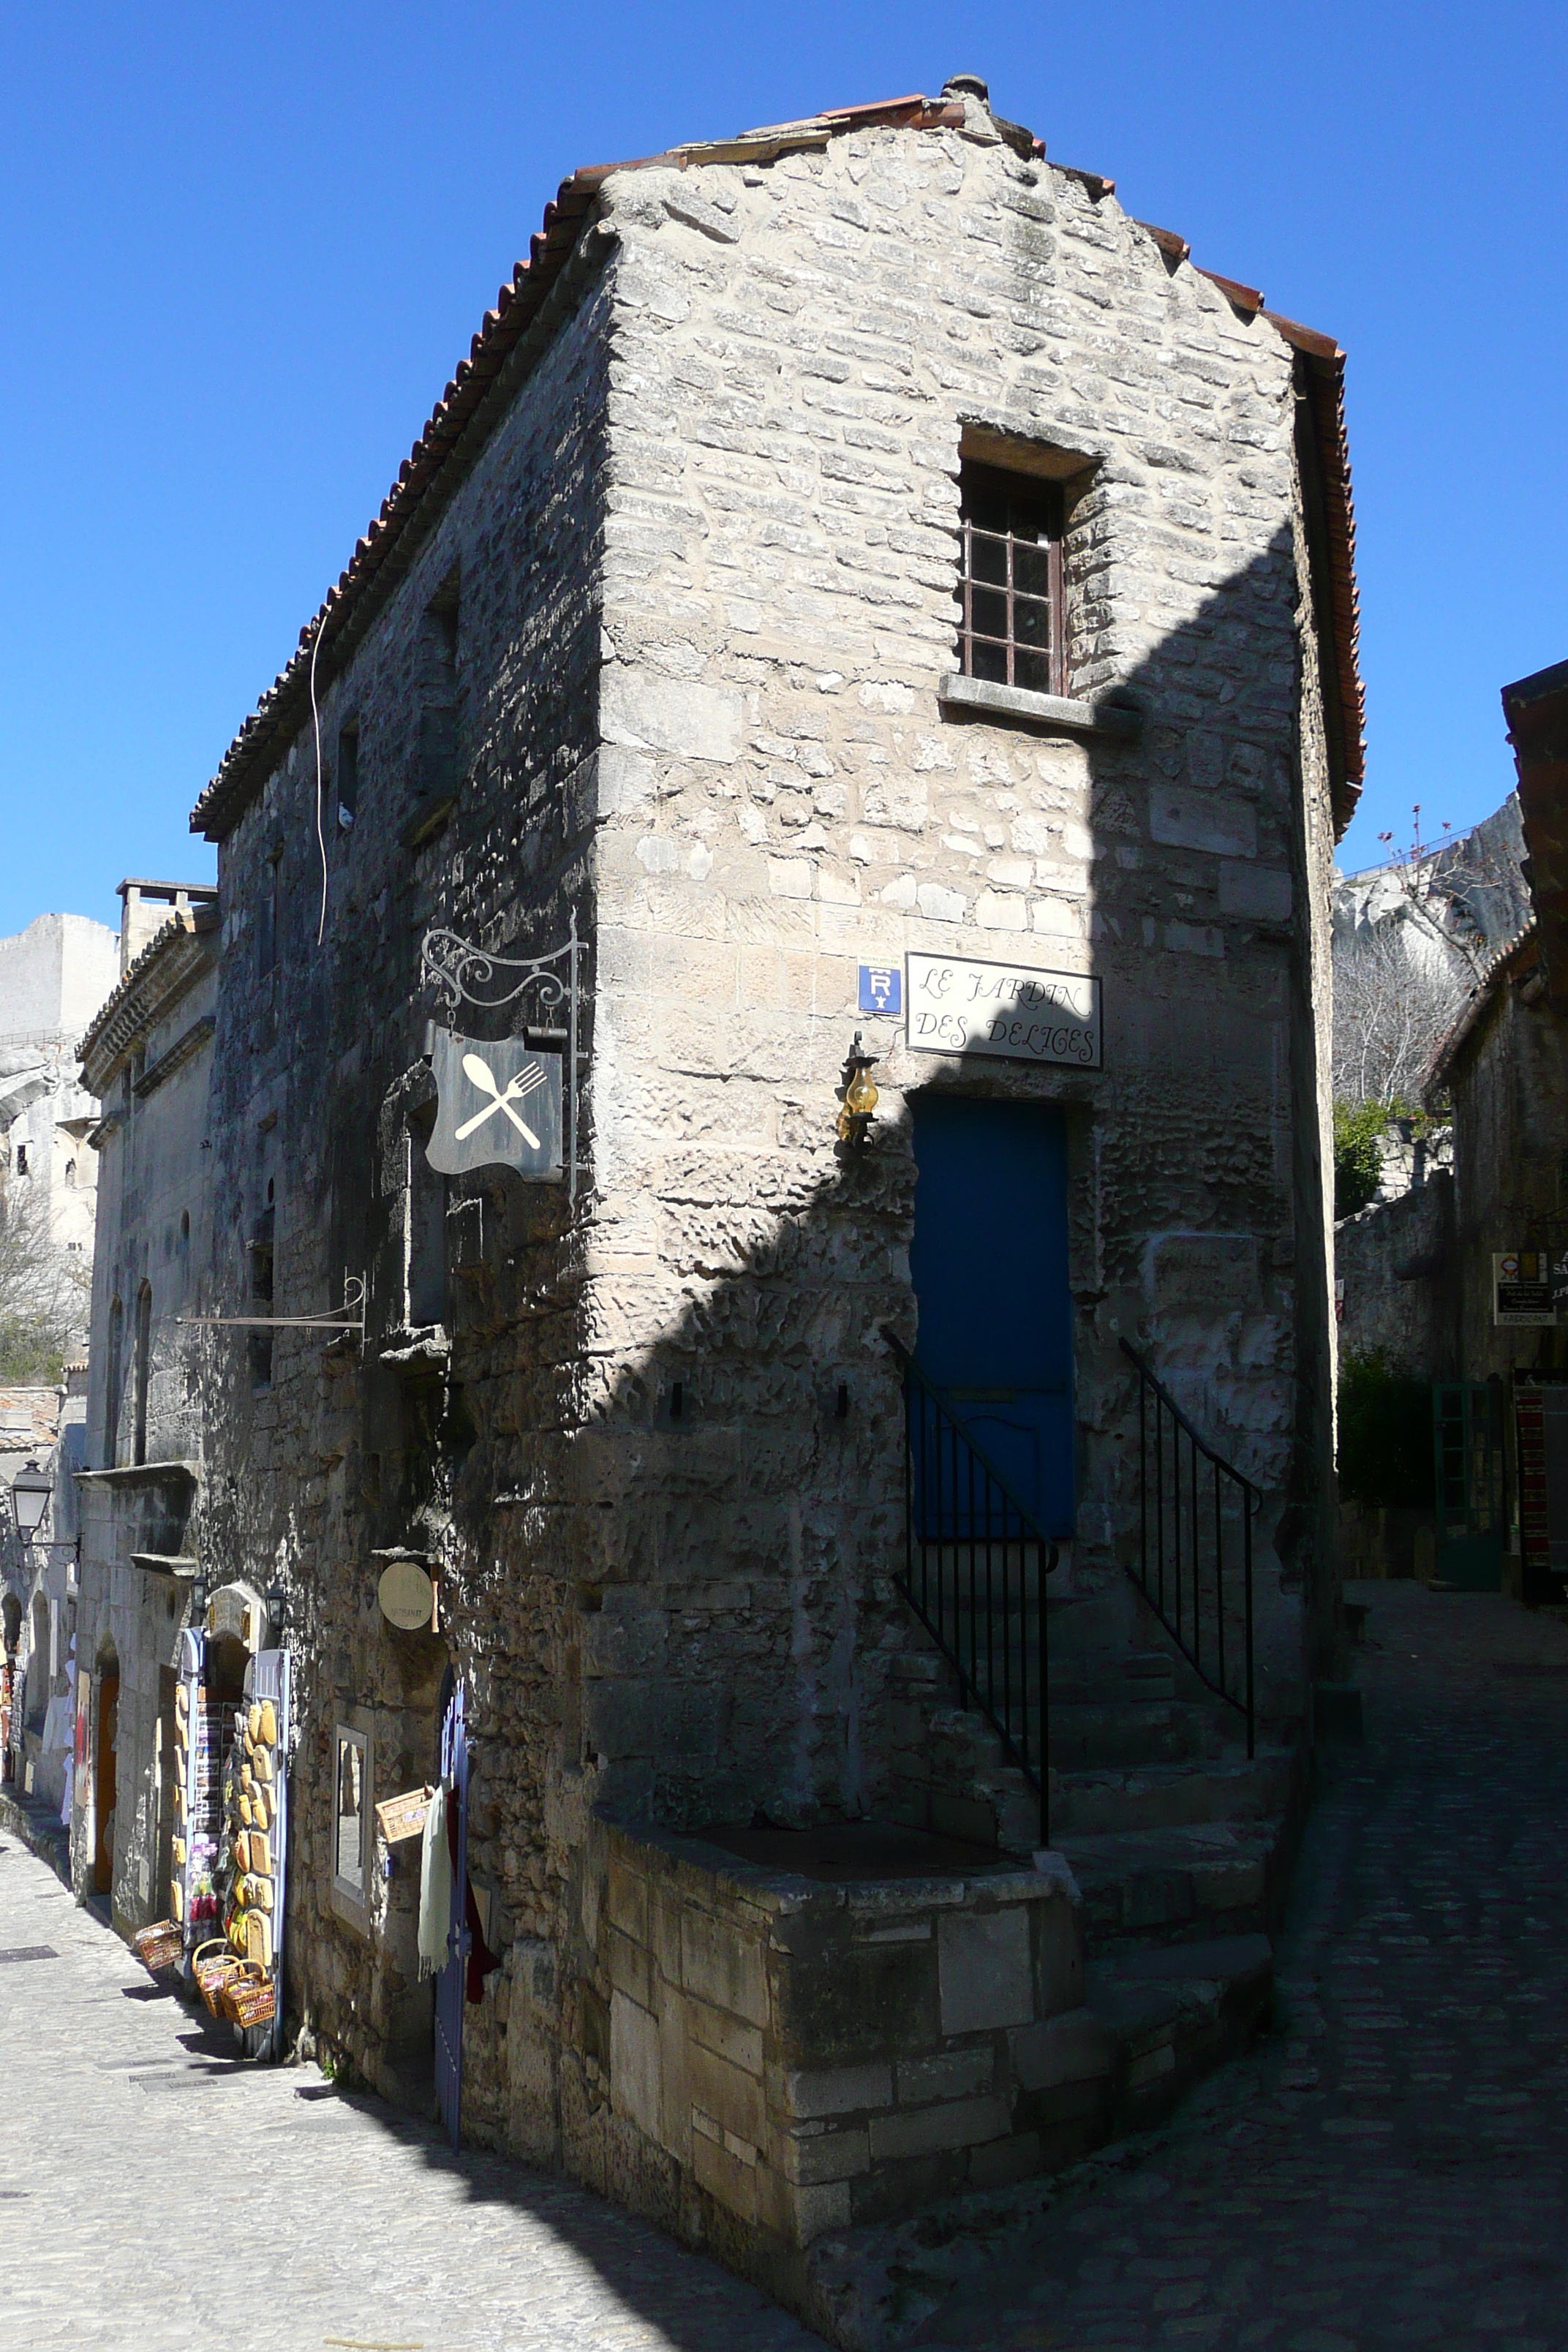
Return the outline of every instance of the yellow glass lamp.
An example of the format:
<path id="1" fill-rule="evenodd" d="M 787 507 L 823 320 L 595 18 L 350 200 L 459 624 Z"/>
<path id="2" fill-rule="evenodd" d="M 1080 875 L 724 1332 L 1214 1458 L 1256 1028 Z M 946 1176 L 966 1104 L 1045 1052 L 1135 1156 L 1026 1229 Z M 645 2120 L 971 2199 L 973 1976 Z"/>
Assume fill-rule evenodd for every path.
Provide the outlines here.
<path id="1" fill-rule="evenodd" d="M 839 1141 L 855 1148 L 863 1146 L 880 1095 L 869 1073 L 876 1057 L 861 1052 L 861 1033 L 856 1032 L 851 1054 L 846 1059 L 847 1078 L 842 1096 L 842 1107 L 837 1121 L 837 1132 Z"/>

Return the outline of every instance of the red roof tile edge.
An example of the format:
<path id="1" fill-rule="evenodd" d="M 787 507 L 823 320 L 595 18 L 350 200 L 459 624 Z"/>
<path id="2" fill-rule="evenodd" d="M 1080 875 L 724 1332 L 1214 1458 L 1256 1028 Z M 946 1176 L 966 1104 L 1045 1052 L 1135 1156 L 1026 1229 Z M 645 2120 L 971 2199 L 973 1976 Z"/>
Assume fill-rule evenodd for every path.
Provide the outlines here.
<path id="1" fill-rule="evenodd" d="M 1331 676 L 1324 681 L 1336 694 L 1340 726 L 1340 772 L 1331 780 L 1336 839 L 1342 837 L 1356 809 L 1364 778 L 1365 693 L 1359 666 L 1359 596 L 1355 571 L 1355 521 L 1344 404 L 1345 353 L 1332 338 L 1267 310 L 1262 314 L 1301 357 L 1311 402 L 1312 426 L 1322 490 L 1330 612 L 1319 619 L 1331 649 Z"/>
<path id="2" fill-rule="evenodd" d="M 617 172 L 687 163 L 717 148 L 764 154 L 806 138 L 818 142 L 840 127 L 948 128 L 963 124 L 964 108 L 913 95 L 837 110 L 723 142 L 699 142 L 644 157 L 580 168 L 562 182 L 525 257 L 502 286 L 366 532 L 316 615 L 302 628 L 295 653 L 242 725 L 191 813 L 190 830 L 217 842 L 227 835 L 258 789 L 276 756 L 301 722 L 311 652 L 320 631 L 324 646 L 342 633 L 403 536 L 500 371 L 537 315 L 577 241 L 584 223 L 604 182 Z M 1344 779 L 1334 789 L 1335 835 L 1342 835 L 1360 795 L 1365 707 L 1359 670 L 1359 604 L 1354 574 L 1354 525 L 1343 408 L 1343 354 L 1331 339 L 1273 313 L 1264 312 L 1331 390 L 1331 403 L 1313 402 L 1325 488 L 1331 583 L 1331 627 L 1343 726 Z M 1115 180 L 1072 166 L 1051 166 L 1084 185 L 1097 201 L 1115 192 Z M 1254 291 L 1205 271 L 1227 295 L 1251 302 Z M 1151 230 L 1163 250 L 1183 243 L 1173 232 Z M 1044 159 L 1044 142 L 1030 139 L 1031 153 Z"/>

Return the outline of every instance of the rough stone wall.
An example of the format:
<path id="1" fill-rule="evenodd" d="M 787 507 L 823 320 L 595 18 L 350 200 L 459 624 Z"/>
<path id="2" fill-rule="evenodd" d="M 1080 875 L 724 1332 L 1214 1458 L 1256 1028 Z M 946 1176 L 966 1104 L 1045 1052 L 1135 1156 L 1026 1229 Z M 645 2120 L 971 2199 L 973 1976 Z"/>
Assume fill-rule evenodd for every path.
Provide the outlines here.
<path id="1" fill-rule="evenodd" d="M 501 1172 L 431 1190 L 422 1150 L 432 1091 L 422 1044 L 434 1003 L 418 990 L 420 940 L 432 923 L 522 954 L 556 947 L 578 908 L 593 964 L 584 860 L 592 800 L 597 560 L 607 309 L 590 254 L 558 326 L 523 352 L 490 436 L 433 530 L 320 692 L 330 871 L 322 945 L 314 753 L 308 726 L 220 849 L 224 950 L 215 1130 L 213 1295 L 238 1312 L 250 1238 L 271 1213 L 276 1314 L 317 1313 L 342 1306 L 346 1276 L 367 1281 L 365 1339 L 278 1331 L 265 1384 L 243 1337 L 215 1351 L 207 1388 L 210 1465 L 200 1513 L 208 1572 L 287 1590 L 300 1743 L 294 1763 L 289 1959 L 290 2006 L 307 2027 L 385 2084 L 428 2060 L 431 2007 L 415 1959 L 416 1847 L 399 1848 L 360 1905 L 333 1885 L 333 1737 L 340 1723 L 369 1736 L 373 1801 L 434 1777 L 444 1675 L 462 1675 L 481 1755 L 468 1854 L 495 1941 L 553 1937 L 560 1906 L 541 1826 L 561 1735 L 562 1628 L 577 1620 L 572 1535 L 545 1544 L 528 1515 L 534 1461 L 574 1419 L 577 1241 L 560 1189 L 529 1191 Z M 440 1633 L 395 1632 L 376 1607 L 377 1552 L 401 1548 L 428 1556 L 440 1582 Z M 492 2005 L 470 2013 L 471 2128 L 500 2133 Z M 357 726 L 359 800 L 352 829 L 336 817 L 342 730 Z M 276 878 L 277 968 L 262 972 L 257 926 Z"/>
<path id="2" fill-rule="evenodd" d="M 1077 1893 L 1068 1874 L 1003 1868 L 975 1876 L 820 1884 L 742 1861 L 708 1845 L 596 1818 L 586 1854 L 587 1916 L 610 1990 L 589 2032 L 583 2101 L 569 2080 L 562 2123 L 574 2168 L 801 2305 L 800 2252 L 826 2231 L 899 2217 L 939 2198 L 1003 2185 L 1047 2163 L 1067 2164 L 1091 2144 L 1110 2103 L 1111 2057 L 1104 2027 L 1086 2005 Z"/>
<path id="3" fill-rule="evenodd" d="M 1364 1358 L 1382 1351 L 1392 1370 L 1413 1378 L 1436 1380 L 1454 1377 L 1456 1345 L 1453 1247 L 1454 1206 L 1452 1172 L 1442 1169 L 1422 1184 L 1342 1221 L 1335 1228 L 1335 1278 L 1343 1284 L 1341 1356 Z"/>
<path id="4" fill-rule="evenodd" d="M 1297 540 L 1292 355 L 1266 320 L 1247 317 L 1076 178 L 1016 156 L 973 110 L 966 134 L 872 131 L 764 168 L 638 172 L 608 184 L 616 328 L 602 671 L 595 1154 L 602 1201 L 589 1267 L 589 1339 L 616 1402 L 616 1509 L 603 1519 L 605 1605 L 584 1664 L 599 1779 L 619 1798 L 639 1775 L 666 1819 L 853 1809 L 876 1795 L 885 1669 L 905 1636 L 889 1582 L 901 1497 L 897 1389 L 881 1325 L 912 1330 L 906 1255 L 913 1181 L 902 1102 L 919 1084 L 1051 1099 L 1070 1112 L 1079 1505 L 1074 1575 L 1119 1591 L 1136 1507 L 1126 1458 L 1133 1398 L 1117 1338 L 1136 1339 L 1211 1437 L 1264 1487 L 1264 1688 L 1289 1713 L 1301 1668 L 1300 1531 L 1283 1576 L 1267 1540 L 1306 1481 L 1296 1448 L 1328 1470 L 1321 1083 L 1314 1016 L 1326 1013 L 1327 772 L 1316 700 L 1300 684 L 1312 623 Z M 1145 713 L 1142 741 L 998 723 L 943 709 L 939 683 L 953 664 L 959 455 L 965 433 L 1081 454 L 1068 546 L 1071 694 L 1123 696 Z M 1105 1073 L 945 1068 L 855 1012 L 856 961 L 898 962 L 908 949 L 1022 958 L 1104 981 Z M 876 1145 L 853 1169 L 832 1148 L 839 1066 L 858 1025 L 884 1056 Z M 824 1411 L 840 1379 L 853 1400 L 842 1436 Z M 679 1380 L 682 1428 L 659 1425 Z"/>
<path id="5" fill-rule="evenodd" d="M 1491 1004 L 1449 1075 L 1453 1107 L 1455 1213 L 1459 1292 L 1458 1374 L 1470 1381 L 1508 1374 L 1514 1366 L 1561 1367 L 1568 1359 L 1563 1333 L 1547 1328 L 1494 1328 L 1492 1321 L 1491 1258 L 1495 1252 L 1552 1245 L 1567 1198 L 1563 1156 L 1568 1131 L 1568 1072 L 1564 1018 L 1552 999 L 1534 992 L 1530 973 L 1503 973 L 1494 982 Z"/>

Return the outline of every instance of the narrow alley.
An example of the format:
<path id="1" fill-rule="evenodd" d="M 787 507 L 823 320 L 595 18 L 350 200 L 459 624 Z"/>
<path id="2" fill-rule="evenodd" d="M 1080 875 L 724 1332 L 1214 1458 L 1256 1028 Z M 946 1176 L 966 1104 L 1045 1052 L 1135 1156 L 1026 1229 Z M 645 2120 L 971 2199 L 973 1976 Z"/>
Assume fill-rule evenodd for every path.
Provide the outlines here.
<path id="1" fill-rule="evenodd" d="M 317 2346 L 384 2352 L 801 2352 L 818 2339 L 740 2281 L 582 2189 L 477 2153 L 454 2158 L 443 2134 L 371 2098 L 346 2094 L 311 2065 L 277 2069 L 238 2062 L 232 2034 L 153 1984 L 121 1941 L 62 1886 L 47 1866 L 8 1837 L 0 1843 L 0 2075 L 11 2124 L 0 2196 L 8 2221 L 0 2247 L 0 2344 L 9 2352 L 67 2345 L 144 2352 L 242 2342 L 251 2352 L 305 2352 Z"/>
<path id="2" fill-rule="evenodd" d="M 1346 2352 L 1432 2345 L 1451 2352 L 1558 2352 L 1568 2340 L 1568 1884 L 1562 1866 L 1568 1782 L 1568 1627 L 1489 1596 L 1441 1596 L 1397 1583 L 1360 1588 L 1372 1605 L 1358 1668 L 1367 1703 L 1368 1743 L 1336 1761 L 1310 1826 L 1279 1967 L 1277 2030 L 1152 2143 L 1098 2159 L 1027 2241 L 966 2232 L 948 2252 L 907 2254 L 882 2299 L 882 2344 L 969 2345 L 980 2352 L 1140 2352 L 1160 2346 Z M 26 2137 L 29 2161 L 0 2190 L 12 2211 L 0 2274 L 11 2352 L 55 2344 L 192 2347 L 242 2324 L 247 2347 L 399 2347 L 399 2352 L 563 2352 L 577 2347 L 772 2352 L 816 2339 L 726 2273 L 580 2189 L 482 2154 L 454 2159 L 433 2129 L 325 2081 L 313 2067 L 247 2069 L 203 2018 L 153 1988 L 119 1942 L 9 1839 L 0 1850 L 0 2046 L 15 2156 Z"/>

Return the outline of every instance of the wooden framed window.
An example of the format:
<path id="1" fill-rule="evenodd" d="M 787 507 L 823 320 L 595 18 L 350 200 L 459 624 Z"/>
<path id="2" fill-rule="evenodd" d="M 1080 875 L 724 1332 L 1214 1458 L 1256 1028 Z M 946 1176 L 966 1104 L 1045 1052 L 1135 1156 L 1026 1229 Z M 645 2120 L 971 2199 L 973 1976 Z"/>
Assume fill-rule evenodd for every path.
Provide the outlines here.
<path id="1" fill-rule="evenodd" d="M 1058 696 L 1067 693 L 1061 558 L 1063 500 L 1059 486 L 965 460 L 961 472 L 963 558 L 961 662 L 963 674 L 983 680 Z"/>

